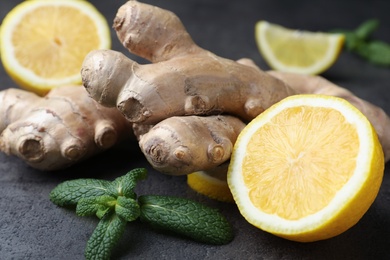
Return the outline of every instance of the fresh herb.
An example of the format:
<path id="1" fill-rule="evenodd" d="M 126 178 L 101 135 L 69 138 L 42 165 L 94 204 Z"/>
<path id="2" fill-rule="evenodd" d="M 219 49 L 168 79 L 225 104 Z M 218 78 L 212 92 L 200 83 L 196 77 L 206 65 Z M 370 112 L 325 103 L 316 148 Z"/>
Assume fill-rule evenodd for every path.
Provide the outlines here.
<path id="1" fill-rule="evenodd" d="M 375 19 L 371 19 L 366 21 L 359 26 L 354 30 L 348 30 L 338 29 L 331 31 L 337 33 L 341 33 L 345 35 L 345 48 L 349 51 L 356 54 L 370 62 L 377 65 L 390 66 L 390 44 L 376 39 L 373 39 L 372 36 L 379 26 L 379 21 Z"/>
<path id="2" fill-rule="evenodd" d="M 182 198 L 170 196 L 142 195 L 138 199 L 134 189 L 138 181 L 147 178 L 147 169 L 139 168 L 131 171 L 125 175 L 117 178 L 113 181 L 109 181 L 93 179 L 78 179 L 63 182 L 51 191 L 50 200 L 58 206 L 76 206 L 76 214 L 80 216 L 89 216 L 96 215 L 100 221 L 87 243 L 85 254 L 86 259 L 109 259 L 112 251 L 124 232 L 127 223 L 137 219 L 150 224 L 154 227 L 174 232 L 188 237 L 200 242 L 215 244 L 227 244 L 233 239 L 232 229 L 225 217 L 216 210 L 194 201 Z"/>
<path id="3" fill-rule="evenodd" d="M 140 196 L 138 200 L 141 208 L 140 220 L 149 223 L 156 228 L 170 230 L 183 235 L 188 236 L 198 241 L 214 244 L 227 244 L 233 239 L 230 225 L 228 225 L 225 218 L 215 210 L 193 201 L 182 198 L 153 195 L 149 195 L 145 196 Z"/>

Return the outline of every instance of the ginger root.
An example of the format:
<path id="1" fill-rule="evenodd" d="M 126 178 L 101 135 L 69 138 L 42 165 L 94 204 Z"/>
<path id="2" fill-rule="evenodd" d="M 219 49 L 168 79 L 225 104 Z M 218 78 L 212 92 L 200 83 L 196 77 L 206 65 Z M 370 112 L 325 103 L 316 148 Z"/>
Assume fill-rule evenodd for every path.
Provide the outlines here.
<path id="1" fill-rule="evenodd" d="M 173 175 L 182 175 L 201 170 L 210 170 L 229 160 L 233 150 L 233 146 L 239 134 L 245 126 L 243 122 L 234 116 L 222 115 L 205 117 L 197 116 L 171 117 L 157 124 L 146 133 L 140 136 L 139 141 L 139 146 L 152 166 L 159 171 Z"/>
<path id="2" fill-rule="evenodd" d="M 290 95 L 309 93 L 313 94 L 318 93 L 337 96 L 347 99 L 366 115 L 377 131 L 385 153 L 386 160 L 390 160 L 390 136 L 386 132 L 390 125 L 390 119 L 383 110 L 354 96 L 351 92 L 319 77 L 261 71 L 249 58 L 234 61 L 222 58 L 201 48 L 195 44 L 178 17 L 169 11 L 132 0 L 126 3 L 120 8 L 114 21 L 114 27 L 121 42 L 130 52 L 152 62 L 144 65 L 138 64 L 121 53 L 109 50 L 96 50 L 86 56 L 81 72 L 84 85 L 91 97 L 105 106 L 116 107 L 130 122 L 137 123 L 135 128 L 141 149 L 153 167 L 162 172 L 175 175 L 187 174 L 196 171 L 209 170 L 228 161 L 230 157 L 232 147 L 238 134 L 245 124 L 273 104 Z"/>
<path id="3" fill-rule="evenodd" d="M 114 22 L 114 27 L 117 32 L 118 38 L 129 51 L 152 62 L 151 64 L 138 64 L 121 53 L 110 50 L 95 50 L 88 54 L 84 61 L 81 72 L 84 86 L 92 97 L 101 104 L 111 107 L 116 106 L 131 123 L 155 124 L 171 116 L 229 114 L 235 115 L 245 121 L 249 121 L 276 102 L 295 93 L 283 81 L 245 65 L 231 60 L 219 57 L 212 53 L 201 48 L 195 44 L 177 16 L 171 12 L 146 4 L 135 1 L 129 1 L 120 7 Z"/>
<path id="4" fill-rule="evenodd" d="M 32 93 L 23 90 L 11 88 L 0 92 L 0 133 L 0 151 L 10 155 L 16 155 L 34 168 L 42 170 L 56 170 L 65 168 L 109 148 L 132 135 L 132 126 L 116 109 L 103 107 L 88 96 L 84 88 L 80 86 L 54 88 L 47 96 L 42 98 Z"/>

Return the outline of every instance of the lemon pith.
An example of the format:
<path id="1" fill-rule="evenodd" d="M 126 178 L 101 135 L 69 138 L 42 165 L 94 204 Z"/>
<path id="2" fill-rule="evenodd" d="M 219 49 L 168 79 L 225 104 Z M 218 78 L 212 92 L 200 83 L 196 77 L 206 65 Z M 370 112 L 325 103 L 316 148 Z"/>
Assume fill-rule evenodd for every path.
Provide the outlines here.
<path id="1" fill-rule="evenodd" d="M 305 242 L 320 240 L 336 236 L 354 225 L 368 209 L 378 193 L 383 174 L 384 166 L 383 152 L 374 130 L 366 118 L 355 108 L 345 101 L 337 98 L 314 95 L 299 95 L 280 102 L 249 123 L 239 136 L 234 149 L 228 173 L 228 183 L 241 214 L 253 225 L 266 231 L 288 239 Z"/>

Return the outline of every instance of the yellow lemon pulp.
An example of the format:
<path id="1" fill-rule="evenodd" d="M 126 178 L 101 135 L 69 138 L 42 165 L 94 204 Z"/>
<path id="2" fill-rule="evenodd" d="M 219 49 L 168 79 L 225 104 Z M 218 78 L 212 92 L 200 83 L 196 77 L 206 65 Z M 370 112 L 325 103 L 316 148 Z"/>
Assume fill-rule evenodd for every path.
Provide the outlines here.
<path id="1" fill-rule="evenodd" d="M 264 21 L 260 21 L 256 23 L 255 32 L 255 39 L 260 52 L 268 64 L 271 68 L 279 71 L 306 74 L 320 74 L 332 66 L 337 59 L 343 46 L 345 38 L 343 34 L 336 34 L 320 32 L 301 31 L 287 28 Z"/>
<path id="2" fill-rule="evenodd" d="M 228 183 L 241 214 L 253 225 L 270 233 L 296 241 L 309 242 L 333 237 L 345 231 L 354 225 L 368 209 L 377 195 L 382 179 L 384 168 L 384 158 L 382 149 L 374 130 L 363 114 L 345 100 L 333 97 L 317 95 L 298 95 L 287 98 L 276 104 L 253 120 L 241 133 L 235 145 L 228 173 Z"/>
<path id="3" fill-rule="evenodd" d="M 50 1 L 34 0 L 22 2 L 8 13 L 3 22 L 0 35 L 2 43 L 1 47 L 2 61 L 6 70 L 13 79 L 23 87 L 39 94 L 44 94 L 54 87 L 64 85 L 81 84 L 80 68 L 86 54 L 95 49 L 107 49 L 111 47 L 110 29 L 105 19 L 96 8 L 86 1 L 74 0 L 56 0 Z"/>
<path id="4" fill-rule="evenodd" d="M 224 202 L 234 202 L 233 198 L 227 183 L 227 163 L 221 166 L 209 171 L 198 171 L 187 175 L 187 183 L 191 189 L 201 194 L 213 199 Z"/>

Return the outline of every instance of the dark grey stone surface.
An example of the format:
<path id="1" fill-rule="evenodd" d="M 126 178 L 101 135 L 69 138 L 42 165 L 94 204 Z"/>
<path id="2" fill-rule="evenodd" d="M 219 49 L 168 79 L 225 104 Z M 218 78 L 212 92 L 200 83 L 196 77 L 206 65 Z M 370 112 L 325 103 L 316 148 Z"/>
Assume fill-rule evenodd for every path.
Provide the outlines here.
<path id="1" fill-rule="evenodd" d="M 251 226 L 240 215 L 235 205 L 213 201 L 195 193 L 186 186 L 186 177 L 175 177 L 163 175 L 150 168 L 135 144 L 126 147 L 116 148 L 64 171 L 52 173 L 45 173 L 32 169 L 16 158 L 0 154 L 0 259 L 82 259 L 86 242 L 97 224 L 97 218 L 78 218 L 73 211 L 57 207 L 49 201 L 48 194 L 56 185 L 65 180 L 83 177 L 112 179 L 135 167 L 149 167 L 149 178 L 138 185 L 137 194 L 156 194 L 177 195 L 193 199 L 219 209 L 234 226 L 235 238 L 229 245 L 213 246 L 198 243 L 168 234 L 158 233 L 139 222 L 129 223 L 123 238 L 113 254 L 114 259 L 388 259 L 390 254 L 390 173 L 387 166 L 382 187 L 376 200 L 358 224 L 339 236 L 325 241 L 310 243 L 296 243 L 273 236 Z M 145 0 L 145 1 L 171 10 L 179 16 L 197 43 L 201 46 L 227 58 L 236 59 L 243 57 L 251 57 L 261 68 L 268 69 L 255 46 L 253 30 L 255 22 L 262 19 L 293 28 L 312 30 L 327 30 L 340 27 L 345 28 L 353 28 L 365 20 L 371 18 L 377 18 L 382 22 L 375 36 L 390 43 L 390 1 L 385 0 L 361 1 L 346 0 L 340 1 L 301 0 L 295 1 L 260 0 L 223 1 L 193 0 Z M 351 90 L 359 96 L 383 107 L 386 112 L 390 113 L 390 68 L 376 67 L 344 51 L 334 66 L 322 75 L 326 78 Z M 118 8 L 124 1 L 103 1 L 92 1 L 111 23 Z M 0 66 L 0 90 L 16 86 Z M 21 1 L 0 1 L 0 20 L 14 6 Z M 124 51 L 113 32 L 113 49 Z"/>

